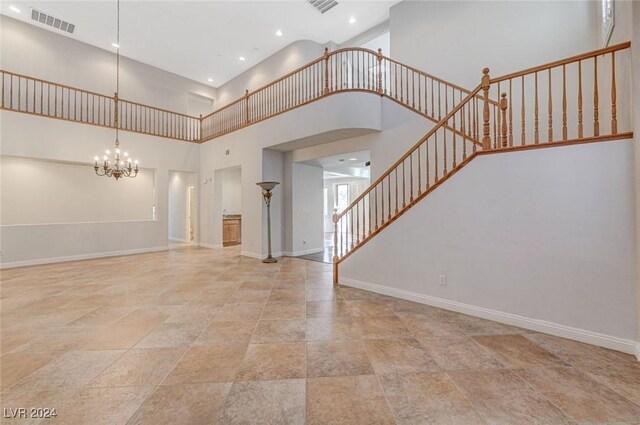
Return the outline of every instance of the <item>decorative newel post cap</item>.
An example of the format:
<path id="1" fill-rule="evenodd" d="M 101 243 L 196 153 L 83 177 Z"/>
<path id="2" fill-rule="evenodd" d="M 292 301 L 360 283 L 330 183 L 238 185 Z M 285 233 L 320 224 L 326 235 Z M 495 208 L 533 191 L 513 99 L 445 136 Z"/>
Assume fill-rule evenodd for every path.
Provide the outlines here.
<path id="1" fill-rule="evenodd" d="M 245 96 L 248 96 L 249 95 L 249 91 L 247 88 L 245 91 Z"/>
<path id="2" fill-rule="evenodd" d="M 486 67 L 482 70 L 482 72 L 484 75 L 488 75 L 490 70 L 488 69 L 490 68 Z"/>

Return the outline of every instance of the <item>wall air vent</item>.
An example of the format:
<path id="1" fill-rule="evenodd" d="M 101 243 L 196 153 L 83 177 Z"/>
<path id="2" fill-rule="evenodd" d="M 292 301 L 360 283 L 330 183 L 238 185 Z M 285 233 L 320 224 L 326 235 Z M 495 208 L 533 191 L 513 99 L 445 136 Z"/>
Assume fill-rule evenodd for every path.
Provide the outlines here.
<path id="1" fill-rule="evenodd" d="M 75 29 L 75 25 L 32 8 L 31 11 L 31 19 L 40 23 L 54 28 L 58 30 L 73 34 Z"/>
<path id="2" fill-rule="evenodd" d="M 334 0 L 307 0 L 311 5 L 321 13 L 323 14 L 337 5 L 338 5 L 338 2 Z"/>

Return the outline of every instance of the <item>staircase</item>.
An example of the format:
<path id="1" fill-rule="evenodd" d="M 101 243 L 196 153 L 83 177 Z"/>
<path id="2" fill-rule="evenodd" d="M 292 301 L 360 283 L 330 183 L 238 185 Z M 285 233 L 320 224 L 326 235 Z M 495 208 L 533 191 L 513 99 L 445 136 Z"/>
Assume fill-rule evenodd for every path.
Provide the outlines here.
<path id="1" fill-rule="evenodd" d="M 339 281 L 339 264 L 476 157 L 480 155 L 565 145 L 632 138 L 631 108 L 630 41 L 496 78 L 491 77 L 488 68 L 484 68 L 480 84 L 471 91 L 419 70 L 367 49 L 351 48 L 325 52 L 322 57 L 252 92 L 206 116 L 194 117 L 93 92 L 0 69 L 2 79 L 0 109 L 134 132 L 190 142 L 201 143 L 243 128 L 331 95 L 353 92 L 364 92 L 385 97 L 435 123 L 434 127 L 343 211 L 334 213 L 334 284 Z M 121 119 L 115 120 L 116 108 Z"/>
<path id="2" fill-rule="evenodd" d="M 339 265 L 403 214 L 479 155 L 628 138 L 632 138 L 630 111 L 630 81 L 628 69 L 620 69 L 619 63 L 628 64 L 630 43 L 628 42 L 492 79 L 488 67 L 484 69 L 480 84 L 473 90 L 460 99 L 448 93 L 438 97 L 438 104 L 444 100 L 446 113 L 433 128 L 342 212 L 334 211 L 333 220 L 334 225 L 333 282 L 339 282 Z M 623 87 L 623 103 L 618 102 L 618 86 L 621 78 Z M 619 116 L 618 109 L 625 112 L 624 116 Z"/>

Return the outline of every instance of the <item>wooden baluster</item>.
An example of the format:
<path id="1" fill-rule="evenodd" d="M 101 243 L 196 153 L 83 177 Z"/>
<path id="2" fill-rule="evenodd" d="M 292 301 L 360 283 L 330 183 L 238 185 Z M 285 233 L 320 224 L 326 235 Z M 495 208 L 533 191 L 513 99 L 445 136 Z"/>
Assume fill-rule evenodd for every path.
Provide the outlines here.
<path id="1" fill-rule="evenodd" d="M 391 173 L 389 173 L 387 181 L 388 183 L 388 220 L 392 219 L 391 218 L 391 177 Z"/>
<path id="2" fill-rule="evenodd" d="M 501 130 L 502 147 L 505 148 L 508 146 L 507 125 L 507 120 L 506 113 L 508 105 L 507 98 L 507 93 L 504 92 L 501 94 L 500 107 L 502 115 Z"/>
<path id="3" fill-rule="evenodd" d="M 244 100 L 245 108 L 244 112 L 245 114 L 245 125 L 247 125 L 250 123 L 249 110 L 249 91 L 247 88 L 245 91 L 245 96 Z"/>
<path id="4" fill-rule="evenodd" d="M 553 94 L 552 91 L 552 79 L 551 70 L 549 67 L 548 72 L 548 141 L 552 143 L 554 139 L 553 134 L 553 124 L 552 103 Z"/>
<path id="5" fill-rule="evenodd" d="M 383 58 L 382 53 L 382 49 L 380 48 L 378 49 L 377 60 L 377 91 L 379 94 L 383 94 L 382 81 L 382 60 Z"/>
<path id="6" fill-rule="evenodd" d="M 5 74 L 6 73 L 2 72 L 2 102 L 1 100 L 2 108 L 5 108 Z M 34 100 L 35 98 L 35 80 L 34 82 Z M 35 108 L 35 99 L 34 101 L 34 110 Z"/>
<path id="7" fill-rule="evenodd" d="M 421 112 L 422 112 L 421 99 L 422 101 L 422 85 L 421 80 L 422 82 L 422 77 L 420 74 L 418 77 L 418 111 Z"/>
<path id="8" fill-rule="evenodd" d="M 463 162 L 467 157 L 467 137 L 471 134 L 470 121 L 470 106 L 468 102 L 467 104 L 463 106 L 462 113 L 462 117 L 463 121 L 462 126 L 465 136 L 463 140 Z M 466 120 L 464 112 L 466 108 L 467 113 Z"/>
<path id="9" fill-rule="evenodd" d="M 521 145 L 524 146 L 526 137 L 526 129 L 525 98 L 525 93 L 524 74 L 521 78 Z"/>
<path id="10" fill-rule="evenodd" d="M 353 227 L 354 221 L 353 216 L 354 212 L 353 208 L 349 210 L 350 226 L 350 250 L 353 250 L 354 246 L 354 232 Z"/>
<path id="11" fill-rule="evenodd" d="M 369 190 L 368 197 L 368 223 L 368 235 L 370 236 L 372 232 L 372 204 L 371 193 Z"/>
<path id="12" fill-rule="evenodd" d="M 359 203 L 358 201 L 355 205 L 356 225 L 356 239 L 355 244 L 358 245 L 360 240 L 360 235 L 359 216 Z"/>
<path id="13" fill-rule="evenodd" d="M 534 88 L 535 93 L 534 118 L 534 144 L 539 144 L 539 113 L 538 90 L 538 74 L 536 71 L 534 75 L 535 79 Z"/>
<path id="14" fill-rule="evenodd" d="M 415 71 L 412 70 L 411 90 L 412 94 L 412 108 L 415 109 Z"/>
<path id="15" fill-rule="evenodd" d="M 374 188 L 374 193 L 375 211 L 375 230 L 378 230 L 378 187 L 377 184 Z"/>
<path id="16" fill-rule="evenodd" d="M 338 220 L 337 209 L 334 209 L 334 213 L 332 217 L 332 220 L 334 224 L 334 235 L 333 270 L 333 280 L 334 284 L 337 283 L 337 279 L 338 261 L 339 257 L 338 256 Z"/>
<path id="17" fill-rule="evenodd" d="M 566 65 L 563 65 L 562 71 L 563 73 L 563 87 L 562 110 L 562 133 L 563 141 L 566 141 L 568 137 L 567 120 L 567 104 L 566 81 Z"/>
<path id="18" fill-rule="evenodd" d="M 611 96 L 611 134 L 617 134 L 617 104 L 616 106 L 617 98 L 616 78 L 615 57 L 615 52 L 611 52 L 612 70 Z"/>
<path id="19" fill-rule="evenodd" d="M 404 87 L 403 78 L 402 67 L 400 70 L 400 100 L 403 104 L 404 102 Z"/>
<path id="20" fill-rule="evenodd" d="M 385 221 L 385 209 L 384 202 L 385 204 L 384 187 L 384 177 L 380 184 L 381 196 L 380 202 L 381 208 L 381 225 L 384 225 Z"/>
<path id="21" fill-rule="evenodd" d="M 509 79 L 509 147 L 513 146 L 513 109 L 512 88 L 512 79 Z"/>
<path id="22" fill-rule="evenodd" d="M 443 130 L 443 165 L 444 163 L 443 172 L 443 177 L 447 175 L 448 174 L 447 153 L 447 131 L 445 127 Z M 445 115 L 448 114 L 448 91 L 446 85 L 445 88 Z"/>
<path id="23" fill-rule="evenodd" d="M 594 136 L 598 137 L 600 133 L 599 128 L 599 104 L 598 81 L 598 66 L 597 55 L 594 58 Z"/>
<path id="24" fill-rule="evenodd" d="M 410 162 L 410 183 L 410 203 L 412 203 L 414 198 L 413 197 L 413 152 L 411 152 L 409 156 Z"/>
<path id="25" fill-rule="evenodd" d="M 438 170 L 439 166 L 438 165 L 438 134 L 439 130 L 436 130 L 434 134 L 435 138 L 434 147 L 434 183 L 438 183 L 439 179 Z"/>
<path id="26" fill-rule="evenodd" d="M 418 169 L 417 168 L 418 180 L 418 195 L 419 197 L 422 193 L 421 173 L 421 161 L 420 144 L 417 149 Z"/>
<path id="27" fill-rule="evenodd" d="M 324 90 L 323 92 L 325 95 L 329 93 L 329 53 L 328 48 L 325 47 L 324 59 L 325 67 L 325 79 Z"/>
<path id="28" fill-rule="evenodd" d="M 482 141 L 483 149 L 487 150 L 491 149 L 490 124 L 489 97 L 490 81 L 489 68 L 484 68 L 482 72 L 483 72 L 483 76 L 481 82 L 481 87 L 483 91 L 483 98 L 484 102 L 483 113 L 483 137 Z"/>
<path id="29" fill-rule="evenodd" d="M 453 159 L 452 164 L 452 168 L 455 168 L 457 164 L 457 151 L 456 122 L 456 116 L 458 113 L 457 111 L 453 116 L 453 124 L 452 128 L 453 128 L 452 134 L 453 132 L 452 153 Z M 452 92 L 453 101 L 451 102 L 453 103 L 452 107 L 454 110 L 456 106 L 455 99 L 455 93 Z M 464 144 L 464 139 L 463 142 Z"/>
<path id="30" fill-rule="evenodd" d="M 498 132 L 497 121 L 500 117 L 499 109 L 498 106 L 494 105 L 493 108 L 493 127 L 494 145 L 494 149 L 497 149 L 499 145 L 499 140 L 500 136 Z"/>
<path id="31" fill-rule="evenodd" d="M 430 172 L 429 151 L 429 142 L 427 139 L 425 142 L 425 163 L 426 183 L 426 190 L 428 191 L 430 187 Z"/>
<path id="32" fill-rule="evenodd" d="M 399 203 L 398 192 L 398 168 L 396 165 L 395 170 L 395 214 L 398 214 L 399 209 L 398 208 Z"/>
<path id="33" fill-rule="evenodd" d="M 432 105 L 431 112 L 431 116 L 432 118 L 435 117 L 435 109 L 434 104 L 435 106 L 434 99 L 434 81 L 432 77 L 431 82 L 431 107 Z"/>
<path id="34" fill-rule="evenodd" d="M 402 210 L 403 208 L 404 210 L 407 205 L 407 200 L 406 198 L 407 194 L 406 175 L 406 171 L 404 163 L 405 163 L 405 160 L 402 160 Z"/>

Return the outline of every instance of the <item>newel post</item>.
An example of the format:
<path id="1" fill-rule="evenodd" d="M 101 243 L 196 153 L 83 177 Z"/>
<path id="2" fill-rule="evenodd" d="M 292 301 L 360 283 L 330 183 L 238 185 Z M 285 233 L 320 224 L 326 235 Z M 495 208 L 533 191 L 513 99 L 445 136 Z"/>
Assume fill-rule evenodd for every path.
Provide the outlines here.
<path id="1" fill-rule="evenodd" d="M 336 284 L 338 283 L 338 219 L 337 208 L 335 208 L 333 213 L 332 220 L 334 224 L 334 243 L 333 264 L 333 283 Z"/>
<path id="2" fill-rule="evenodd" d="M 501 134 L 502 148 L 506 148 L 508 143 L 507 130 L 507 114 L 506 116 L 508 106 L 507 93 L 503 92 L 501 95 L 500 106 L 502 116 L 501 123 Z"/>
<path id="3" fill-rule="evenodd" d="M 250 122 L 249 111 L 249 91 L 250 90 L 246 89 L 245 94 L 245 123 L 247 126 Z"/>
<path id="4" fill-rule="evenodd" d="M 481 82 L 481 88 L 483 91 L 484 104 L 483 111 L 483 136 L 482 141 L 483 149 L 488 150 L 491 148 L 490 125 L 489 92 L 490 87 L 490 83 L 489 68 L 484 68 L 482 72 L 483 72 L 483 76 Z"/>
<path id="5" fill-rule="evenodd" d="M 330 58 L 329 52 L 327 47 L 325 47 L 324 60 L 324 73 L 325 77 L 324 90 L 324 94 L 328 94 L 330 90 L 329 87 L 329 56 Z"/>
<path id="6" fill-rule="evenodd" d="M 381 94 L 383 93 L 382 82 L 382 63 L 383 57 L 381 48 L 378 49 L 377 60 L 378 69 L 377 76 L 377 91 L 380 95 Z"/>

